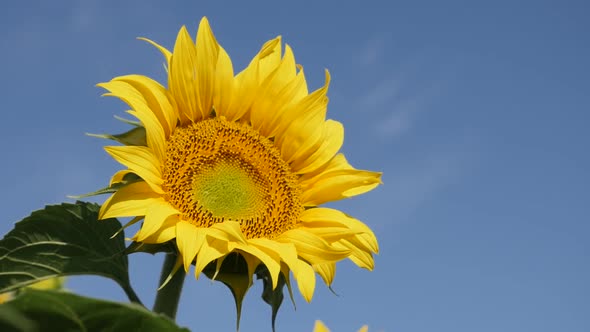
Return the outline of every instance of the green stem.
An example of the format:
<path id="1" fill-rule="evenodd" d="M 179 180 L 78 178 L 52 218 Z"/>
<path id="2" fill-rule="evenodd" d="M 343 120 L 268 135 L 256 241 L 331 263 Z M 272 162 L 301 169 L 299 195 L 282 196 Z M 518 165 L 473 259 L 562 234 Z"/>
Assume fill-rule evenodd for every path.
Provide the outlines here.
<path id="1" fill-rule="evenodd" d="M 183 268 L 180 268 L 165 286 L 157 292 L 156 298 L 153 309 L 154 312 L 164 314 L 173 319 L 175 319 L 180 297 L 185 277 L 185 272 Z M 166 280 L 173 268 L 176 262 L 176 254 L 174 253 L 167 254 L 163 264 L 159 286 Z"/>
<path id="2" fill-rule="evenodd" d="M 142 306 L 144 306 L 143 304 L 133 289 L 130 285 L 122 285 L 122 287 L 128 297 L 130 301 L 138 304 Z"/>

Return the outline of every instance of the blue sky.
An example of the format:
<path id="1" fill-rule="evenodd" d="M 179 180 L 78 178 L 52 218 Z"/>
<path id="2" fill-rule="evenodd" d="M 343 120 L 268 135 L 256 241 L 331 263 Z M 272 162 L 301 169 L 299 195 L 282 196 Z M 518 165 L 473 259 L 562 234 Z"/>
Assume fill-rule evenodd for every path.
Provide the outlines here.
<path id="1" fill-rule="evenodd" d="M 102 151 L 103 141 L 84 136 L 84 132 L 120 132 L 126 127 L 112 118 L 127 109 L 115 99 L 102 98 L 95 84 L 123 74 L 140 73 L 165 82 L 162 57 L 150 46 L 134 38 L 143 35 L 171 48 L 180 25 L 186 24 L 194 35 L 201 16 L 208 16 L 217 38 L 231 56 L 236 68 L 242 69 L 265 41 L 280 34 L 293 48 L 298 63 L 303 65 L 312 89 L 322 85 L 324 67 L 332 73 L 329 116 L 344 123 L 346 131 L 344 150 L 353 166 L 384 172 L 384 185 L 365 196 L 332 204 L 368 223 L 376 232 L 382 249 L 372 273 L 345 262 L 339 264 L 334 287 L 340 296 L 334 296 L 319 282 L 311 305 L 297 295 L 297 311 L 287 301 L 278 316 L 278 331 L 311 331 L 315 319 L 321 319 L 334 331 L 353 331 L 367 323 L 372 331 L 536 331 L 590 331 L 589 200 L 590 46 L 589 4 L 583 1 L 402 1 L 332 3 L 311 1 L 290 2 L 138 1 L 12 1 L 4 3 L 0 14 L 0 93 L 1 99 L 0 144 L 4 189 L 0 194 L 3 216 L 0 229 L 4 234 L 18 220 L 46 204 L 66 201 L 66 195 L 87 192 L 105 185 L 109 176 L 121 167 Z M 234 329 L 234 307 L 230 292 L 218 283 L 187 278 L 177 322 L 194 330 L 227 331 Z M 131 257 L 131 274 L 138 291 L 146 304 L 152 304 L 162 258 L 140 254 Z M 248 294 L 242 316 L 242 331 L 270 331 L 270 309 L 260 300 L 258 283 Z M 90 276 L 70 279 L 68 288 L 91 296 L 121 300 L 125 297 L 113 282 Z"/>

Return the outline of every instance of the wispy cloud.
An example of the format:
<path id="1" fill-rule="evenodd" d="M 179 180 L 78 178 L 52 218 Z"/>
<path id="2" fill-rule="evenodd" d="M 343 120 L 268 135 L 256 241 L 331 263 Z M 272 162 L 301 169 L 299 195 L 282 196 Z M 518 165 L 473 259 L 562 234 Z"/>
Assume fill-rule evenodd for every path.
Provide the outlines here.
<path id="1" fill-rule="evenodd" d="M 421 113 L 428 110 L 435 99 L 447 85 L 441 83 L 449 81 L 449 64 L 442 64 L 436 59 L 432 58 L 433 51 L 419 50 L 403 57 L 390 55 L 385 52 L 391 47 L 386 43 L 388 39 L 383 36 L 377 36 L 368 40 L 361 49 L 359 55 L 363 79 L 367 82 L 376 82 L 371 85 L 358 97 L 358 107 L 363 110 L 375 114 L 372 118 L 377 119 L 373 125 L 374 133 L 383 138 L 390 139 L 408 133 L 415 125 Z M 373 67 L 370 71 L 368 67 Z"/>
<path id="2" fill-rule="evenodd" d="M 394 220 L 403 221 L 409 218 L 429 200 L 435 198 L 446 187 L 457 181 L 462 181 L 460 176 L 469 166 L 466 162 L 466 156 L 470 150 L 468 143 L 454 143 L 438 151 L 427 154 L 420 159 L 408 163 L 404 165 L 397 165 L 394 169 L 385 172 L 389 176 L 384 180 L 392 186 L 383 186 L 387 193 L 386 197 L 390 202 L 388 210 Z"/>
<path id="3" fill-rule="evenodd" d="M 398 97 L 399 93 L 402 86 L 400 78 L 395 77 L 391 77 L 379 83 L 361 97 L 359 102 L 361 109 L 368 110 L 373 110 L 383 106 Z"/>
<path id="4" fill-rule="evenodd" d="M 374 129 L 376 134 L 384 138 L 391 138 L 405 134 L 412 128 L 419 114 L 426 110 L 439 89 L 436 84 L 426 87 L 417 87 L 409 88 L 410 85 L 400 78 L 389 78 L 380 82 L 360 97 L 359 106 L 363 110 L 380 114 L 374 118 L 378 119 L 374 124 Z"/>
<path id="5" fill-rule="evenodd" d="M 99 10 L 100 8 L 98 2 L 94 0 L 82 0 L 76 2 L 75 5 L 71 7 L 70 20 L 70 28 L 74 31 L 84 31 L 90 29 L 95 24 L 96 17 L 100 15 Z"/>
<path id="6" fill-rule="evenodd" d="M 359 61 L 361 66 L 368 66 L 375 65 L 380 59 L 384 52 L 384 48 L 385 44 L 382 38 L 375 37 L 367 41 L 365 45 L 361 49 L 359 56 Z"/>
<path id="7" fill-rule="evenodd" d="M 405 134 L 412 129 L 421 113 L 428 110 L 430 105 L 442 89 L 441 81 L 437 79 L 433 79 L 428 81 L 414 82 L 415 80 L 408 79 L 414 75 L 402 74 L 382 80 L 360 97 L 359 102 L 360 107 L 365 110 L 371 112 L 378 113 L 374 126 L 375 133 L 383 138 L 393 138 Z"/>
<path id="8" fill-rule="evenodd" d="M 416 97 L 393 103 L 391 112 L 385 116 L 386 117 L 375 124 L 376 133 L 383 137 L 389 138 L 403 135 L 404 134 L 411 129 L 417 113 L 422 109 L 423 103 L 423 99 Z"/>

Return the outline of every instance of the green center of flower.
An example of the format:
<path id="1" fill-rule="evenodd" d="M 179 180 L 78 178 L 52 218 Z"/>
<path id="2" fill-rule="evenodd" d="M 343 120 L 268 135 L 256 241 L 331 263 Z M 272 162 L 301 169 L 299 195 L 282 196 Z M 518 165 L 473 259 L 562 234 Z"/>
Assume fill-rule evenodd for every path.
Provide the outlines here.
<path id="1" fill-rule="evenodd" d="M 234 163 L 223 161 L 210 166 L 202 167 L 199 173 L 193 177 L 193 199 L 198 202 L 215 217 L 220 217 L 231 220 L 248 219 L 256 216 L 264 207 L 265 191 L 263 187 L 264 183 L 257 177 L 252 177 L 252 174 L 244 171 L 241 166 Z"/>
<path id="2" fill-rule="evenodd" d="M 228 121 L 223 118 L 212 118 L 177 128 L 167 141 L 166 156 L 163 171 L 165 198 L 182 213 L 182 218 L 199 227 L 209 227 L 216 223 L 230 220 L 239 222 L 241 230 L 246 238 L 273 238 L 292 228 L 298 221 L 303 209 L 300 198 L 300 189 L 296 175 L 292 173 L 290 167 L 281 157 L 280 153 L 271 140 L 261 135 L 247 125 Z"/>

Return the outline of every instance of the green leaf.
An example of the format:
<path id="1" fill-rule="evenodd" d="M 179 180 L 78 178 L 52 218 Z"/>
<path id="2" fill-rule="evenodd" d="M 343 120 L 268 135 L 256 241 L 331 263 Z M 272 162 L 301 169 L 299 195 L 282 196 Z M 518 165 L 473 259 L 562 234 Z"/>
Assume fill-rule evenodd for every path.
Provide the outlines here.
<path id="1" fill-rule="evenodd" d="M 168 241 L 168 242 L 156 244 L 151 244 L 139 242 L 132 242 L 125 250 L 125 254 L 130 254 L 139 252 L 148 253 L 153 255 L 160 252 L 169 253 L 175 253 L 175 246 L 173 241 Z"/>
<path id="2" fill-rule="evenodd" d="M 108 134 L 95 134 L 87 133 L 88 136 L 114 140 L 125 145 L 136 146 L 147 146 L 146 139 L 146 133 L 145 128 L 141 126 L 137 126 L 124 133 L 114 135 Z"/>
<path id="3" fill-rule="evenodd" d="M 85 202 L 76 202 L 76 204 L 65 203 L 58 205 L 48 206 L 44 209 L 33 212 L 30 216 L 15 224 L 14 228 L 0 242 L 0 293 L 10 291 L 46 279 L 60 276 L 88 274 L 105 276 L 114 280 L 120 285 L 132 301 L 140 302 L 129 281 L 127 256 L 123 254 L 125 247 L 122 233 L 112 236 L 122 226 L 117 219 L 98 220 L 99 205 Z"/>
<path id="4" fill-rule="evenodd" d="M 131 303 L 120 303 L 89 298 L 69 293 L 58 291 L 45 291 L 26 289 L 20 296 L 0 306 L 0 331 L 38 331 L 47 330 L 48 326 L 53 331 L 124 331 L 128 332 L 137 331 L 188 331 L 188 329 L 178 327 L 173 321 L 166 317 L 152 312 L 139 305 Z"/>
<path id="5" fill-rule="evenodd" d="M 206 276 L 213 280 L 220 281 L 229 288 L 234 298 L 237 314 L 236 326 L 238 331 L 240 322 L 242 305 L 243 300 L 247 292 L 251 285 L 251 280 L 249 275 L 247 263 L 241 255 L 237 253 L 230 253 L 222 262 L 218 272 L 216 273 L 215 261 L 208 265 L 203 271 Z"/>
<path id="6" fill-rule="evenodd" d="M 247 262 L 241 254 L 235 252 L 226 256 L 216 273 L 218 261 L 210 263 L 202 272 L 210 279 L 220 281 L 230 289 L 234 298 L 237 312 L 237 329 L 239 329 L 242 305 L 243 300 L 247 292 L 252 285 L 251 277 L 249 274 Z M 285 285 L 288 285 L 288 280 L 285 279 L 283 273 L 279 273 L 279 279 L 276 287 L 273 291 L 270 274 L 267 268 L 263 264 L 259 264 L 255 272 L 257 279 L 262 279 L 263 283 L 263 290 L 262 297 L 265 302 L 271 306 L 272 314 L 272 328 L 275 332 L 275 323 L 278 312 L 284 298 L 283 292 Z M 292 298 L 291 290 L 289 290 Z"/>
<path id="7" fill-rule="evenodd" d="M 123 176 L 123 178 L 121 182 L 114 183 L 107 187 L 97 190 L 93 192 L 80 195 L 70 195 L 67 197 L 74 199 L 78 199 L 105 194 L 109 194 L 114 193 L 118 190 L 127 185 L 142 180 L 141 178 L 134 173 L 128 173 Z"/>
<path id="8" fill-rule="evenodd" d="M 271 306 L 272 314 L 272 328 L 275 332 L 275 323 L 277 315 L 284 298 L 283 292 L 286 281 L 282 273 L 279 273 L 279 277 L 277 285 L 273 291 L 272 284 L 270 275 L 269 271 L 265 268 L 259 268 L 256 272 L 257 278 L 263 280 L 263 289 L 262 298 L 265 302 Z"/>
<path id="9" fill-rule="evenodd" d="M 133 126 L 138 127 L 143 126 L 141 122 L 132 120 L 129 120 L 116 115 L 114 115 L 114 118 L 127 124 L 129 124 Z"/>
<path id="10" fill-rule="evenodd" d="M 6 305 L 0 305 L 0 330 L 5 331 L 38 331 L 38 325 L 33 321 L 27 317 L 22 313 L 16 309 L 10 306 Z"/>

